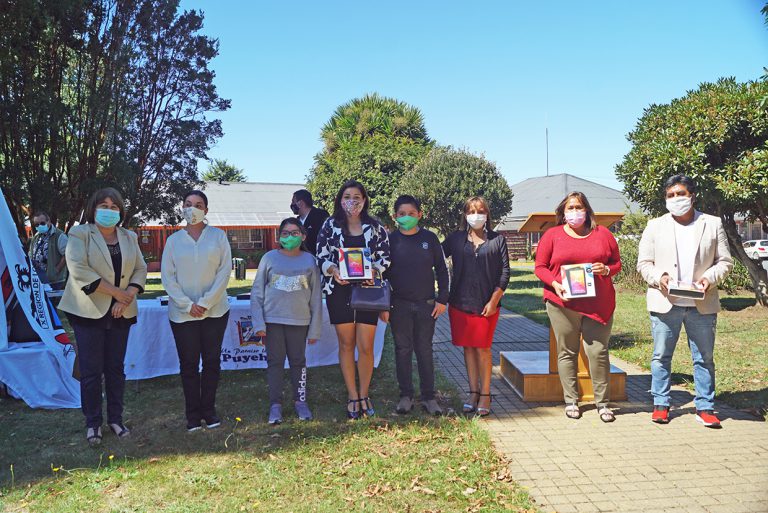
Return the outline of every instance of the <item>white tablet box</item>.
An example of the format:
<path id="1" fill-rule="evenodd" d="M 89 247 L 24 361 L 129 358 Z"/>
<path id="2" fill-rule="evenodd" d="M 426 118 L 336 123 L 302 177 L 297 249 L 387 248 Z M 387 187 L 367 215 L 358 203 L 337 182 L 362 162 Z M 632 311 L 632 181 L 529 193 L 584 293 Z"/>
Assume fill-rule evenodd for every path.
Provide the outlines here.
<path id="1" fill-rule="evenodd" d="M 571 299 L 591 297 L 596 297 L 595 280 L 591 262 L 584 264 L 579 264 L 565 265 L 560 267 L 561 282 L 565 290 L 564 297 Z"/>
<path id="2" fill-rule="evenodd" d="M 373 279 L 373 265 L 370 250 L 365 247 L 351 247 L 347 248 L 339 248 L 339 269 L 341 278 L 345 280 L 368 280 Z"/>

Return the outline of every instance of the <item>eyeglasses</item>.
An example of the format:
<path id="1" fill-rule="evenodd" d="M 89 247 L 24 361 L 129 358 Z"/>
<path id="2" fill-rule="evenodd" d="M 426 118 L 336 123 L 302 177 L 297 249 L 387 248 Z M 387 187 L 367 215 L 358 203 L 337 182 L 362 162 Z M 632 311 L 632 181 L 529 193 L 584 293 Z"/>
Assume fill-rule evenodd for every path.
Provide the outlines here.
<path id="1" fill-rule="evenodd" d="M 302 235 L 301 231 L 297 230 L 293 231 L 286 231 L 284 230 L 280 232 L 280 237 L 287 237 L 292 236 L 296 237 Z"/>

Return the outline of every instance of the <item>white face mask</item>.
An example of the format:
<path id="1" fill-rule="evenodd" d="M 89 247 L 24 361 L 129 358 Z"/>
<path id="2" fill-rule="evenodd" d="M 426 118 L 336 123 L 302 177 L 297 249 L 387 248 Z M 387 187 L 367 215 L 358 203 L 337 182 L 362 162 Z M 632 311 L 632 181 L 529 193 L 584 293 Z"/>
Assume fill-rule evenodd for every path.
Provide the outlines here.
<path id="1" fill-rule="evenodd" d="M 485 225 L 487 219 L 487 215 L 483 214 L 467 214 L 466 217 L 467 222 L 471 228 L 475 229 L 479 229 Z"/>
<path id="2" fill-rule="evenodd" d="M 689 196 L 678 196 L 671 198 L 666 199 L 666 207 L 669 212 L 674 216 L 680 217 L 684 215 L 689 212 L 692 207 L 692 198 Z"/>
<path id="3" fill-rule="evenodd" d="M 195 207 L 184 207 L 183 210 L 183 216 L 189 225 L 197 224 L 203 221 L 205 217 L 205 211 L 202 210 Z"/>

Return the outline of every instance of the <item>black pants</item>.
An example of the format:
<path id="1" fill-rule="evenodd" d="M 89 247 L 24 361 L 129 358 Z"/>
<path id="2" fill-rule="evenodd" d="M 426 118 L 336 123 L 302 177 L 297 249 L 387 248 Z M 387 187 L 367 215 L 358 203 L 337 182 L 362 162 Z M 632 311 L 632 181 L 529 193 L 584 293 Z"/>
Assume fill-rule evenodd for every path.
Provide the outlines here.
<path id="1" fill-rule="evenodd" d="M 91 326 L 72 323 L 78 349 L 78 358 L 80 373 L 81 407 L 86 419 L 86 427 L 96 428 L 103 424 L 102 407 L 102 375 L 105 383 L 107 408 L 107 422 L 121 424 L 124 404 L 123 403 L 125 384 L 124 363 L 130 327 L 114 327 L 107 329 L 97 326 Z"/>
<path id="2" fill-rule="evenodd" d="M 305 355 L 308 330 L 309 326 L 297 326 L 267 323 L 266 328 L 267 335 L 265 344 L 268 365 L 267 378 L 270 404 L 278 404 L 282 403 L 283 375 L 286 354 L 289 362 L 294 401 L 306 401 L 306 359 Z"/>
<path id="3" fill-rule="evenodd" d="M 180 323 L 171 322 L 171 326 L 174 336 L 180 363 L 180 372 L 185 399 L 185 411 L 188 424 L 198 424 L 204 419 L 210 419 L 216 416 L 215 403 L 216 393 L 220 375 L 220 363 L 222 342 L 229 316 L 228 312 L 219 318 L 208 318 Z M 202 373 L 199 371 L 202 358 Z"/>
<path id="4" fill-rule="evenodd" d="M 415 302 L 393 298 L 390 316 L 390 322 L 395 344 L 395 353 L 396 373 L 399 385 L 401 397 L 413 397 L 414 393 L 412 378 L 412 356 L 415 351 L 419 374 L 421 394 L 421 400 L 427 400 L 434 399 L 434 366 L 432 344 L 435 326 L 435 320 L 431 315 L 434 308 L 434 300 Z"/>

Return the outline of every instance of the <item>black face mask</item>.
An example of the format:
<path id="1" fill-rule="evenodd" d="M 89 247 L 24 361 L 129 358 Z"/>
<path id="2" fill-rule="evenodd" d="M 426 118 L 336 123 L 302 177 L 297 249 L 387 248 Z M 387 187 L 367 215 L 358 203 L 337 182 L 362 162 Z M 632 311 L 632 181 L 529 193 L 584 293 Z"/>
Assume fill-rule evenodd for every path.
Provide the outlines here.
<path id="1" fill-rule="evenodd" d="M 291 203 L 290 208 L 294 215 L 298 215 L 299 213 L 299 208 L 296 203 Z"/>

